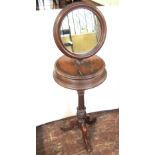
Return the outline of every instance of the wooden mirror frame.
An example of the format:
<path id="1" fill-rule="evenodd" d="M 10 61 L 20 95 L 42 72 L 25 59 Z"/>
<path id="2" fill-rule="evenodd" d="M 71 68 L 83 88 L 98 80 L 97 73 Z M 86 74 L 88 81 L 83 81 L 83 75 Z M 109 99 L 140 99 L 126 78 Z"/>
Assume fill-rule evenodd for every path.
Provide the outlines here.
<path id="1" fill-rule="evenodd" d="M 97 53 L 100 49 L 104 43 L 106 37 L 107 29 L 106 23 L 104 17 L 101 12 L 95 5 L 83 3 L 84 2 L 77 2 L 72 4 L 71 4 L 66 7 L 65 8 L 61 10 L 56 19 L 54 24 L 53 31 L 54 39 L 57 46 L 61 52 L 67 56 L 72 57 L 70 58 L 82 59 L 87 58 Z M 82 9 L 80 8 L 87 9 L 93 13 L 95 14 L 99 21 L 101 29 L 101 32 L 99 40 L 97 44 L 93 49 L 86 53 L 82 54 L 76 54 L 69 51 L 63 44 L 60 33 L 60 30 L 62 23 L 63 20 L 67 14 L 76 9 Z"/>

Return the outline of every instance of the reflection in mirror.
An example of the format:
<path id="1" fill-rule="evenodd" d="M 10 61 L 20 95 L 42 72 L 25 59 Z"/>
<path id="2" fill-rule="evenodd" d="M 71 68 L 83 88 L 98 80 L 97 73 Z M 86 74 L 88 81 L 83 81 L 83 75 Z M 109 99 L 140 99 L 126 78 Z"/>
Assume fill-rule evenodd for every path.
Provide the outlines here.
<path id="1" fill-rule="evenodd" d="M 75 53 L 76 54 L 84 54 L 91 51 L 97 44 L 100 37 L 100 24 L 95 14 L 87 9 L 81 8 L 72 11 L 66 15 L 62 22 L 61 29 L 61 39 L 65 47 L 66 48 L 71 52 Z"/>

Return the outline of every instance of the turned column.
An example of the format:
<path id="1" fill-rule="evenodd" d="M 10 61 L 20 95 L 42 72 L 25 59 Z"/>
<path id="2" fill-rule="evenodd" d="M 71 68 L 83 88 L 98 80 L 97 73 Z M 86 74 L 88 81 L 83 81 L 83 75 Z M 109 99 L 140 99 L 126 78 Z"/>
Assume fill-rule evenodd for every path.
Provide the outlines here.
<path id="1" fill-rule="evenodd" d="M 84 101 L 84 90 L 80 90 L 76 91 L 78 92 L 78 101 L 77 114 L 78 122 L 80 123 L 84 122 L 84 121 L 86 118 L 86 109 Z"/>
<path id="2" fill-rule="evenodd" d="M 88 131 L 86 123 L 87 123 L 86 108 L 84 102 L 84 90 L 78 90 L 78 101 L 77 114 L 77 118 L 78 124 L 82 132 L 83 139 L 87 150 L 90 151 L 91 151 L 91 148 L 90 143 L 88 139 Z"/>

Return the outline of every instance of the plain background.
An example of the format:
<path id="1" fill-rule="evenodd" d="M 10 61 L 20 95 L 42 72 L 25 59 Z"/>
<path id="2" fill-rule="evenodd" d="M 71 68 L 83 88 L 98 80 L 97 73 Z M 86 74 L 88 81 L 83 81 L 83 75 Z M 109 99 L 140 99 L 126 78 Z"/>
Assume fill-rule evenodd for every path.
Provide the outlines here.
<path id="1" fill-rule="evenodd" d="M 77 96 L 76 92 L 62 88 L 55 83 L 52 77 L 53 66 L 55 61 L 61 54 L 53 43 L 52 28 L 53 19 L 56 17 L 57 11 L 53 14 L 51 11 L 43 12 L 35 12 L 35 1 L 28 3 L 20 1 L 12 1 L 10 2 L 3 2 L 0 6 L 1 15 L 0 34 L 1 41 L 0 48 L 0 147 L 1 145 L 0 154 L 5 155 L 15 154 L 18 155 L 35 155 L 35 151 L 36 125 L 71 115 L 75 115 Z M 98 54 L 104 59 L 107 65 L 108 77 L 104 84 L 91 90 L 86 91 L 86 104 L 88 112 L 115 108 L 119 107 L 120 111 L 120 155 L 138 155 L 155 154 L 154 146 L 155 132 L 154 120 L 155 116 L 154 107 L 155 76 L 154 65 L 155 67 L 154 54 L 155 50 L 154 43 L 155 37 L 154 6 L 152 1 L 121 1 L 119 6 L 111 8 L 105 8 L 103 12 L 107 22 L 108 29 L 107 38 L 105 44 Z"/>

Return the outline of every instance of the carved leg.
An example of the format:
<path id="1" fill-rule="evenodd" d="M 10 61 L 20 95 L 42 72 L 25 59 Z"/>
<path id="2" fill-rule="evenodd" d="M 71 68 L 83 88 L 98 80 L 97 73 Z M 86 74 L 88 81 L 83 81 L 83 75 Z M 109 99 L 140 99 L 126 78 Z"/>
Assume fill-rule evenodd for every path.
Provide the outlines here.
<path id="1" fill-rule="evenodd" d="M 77 120 L 72 120 L 74 121 L 70 121 L 69 124 L 67 124 L 62 127 L 59 127 L 62 129 L 60 130 L 67 131 L 74 129 L 78 127 L 78 123 Z"/>
<path id="2" fill-rule="evenodd" d="M 88 139 L 88 130 L 85 122 L 80 124 L 80 128 L 82 132 L 83 139 L 85 144 L 85 146 L 88 152 L 92 151 L 92 149 L 90 143 Z"/>
<path id="3" fill-rule="evenodd" d="M 94 124 L 96 121 L 96 117 L 91 118 L 90 116 L 86 116 L 86 123 L 90 125 Z"/>

